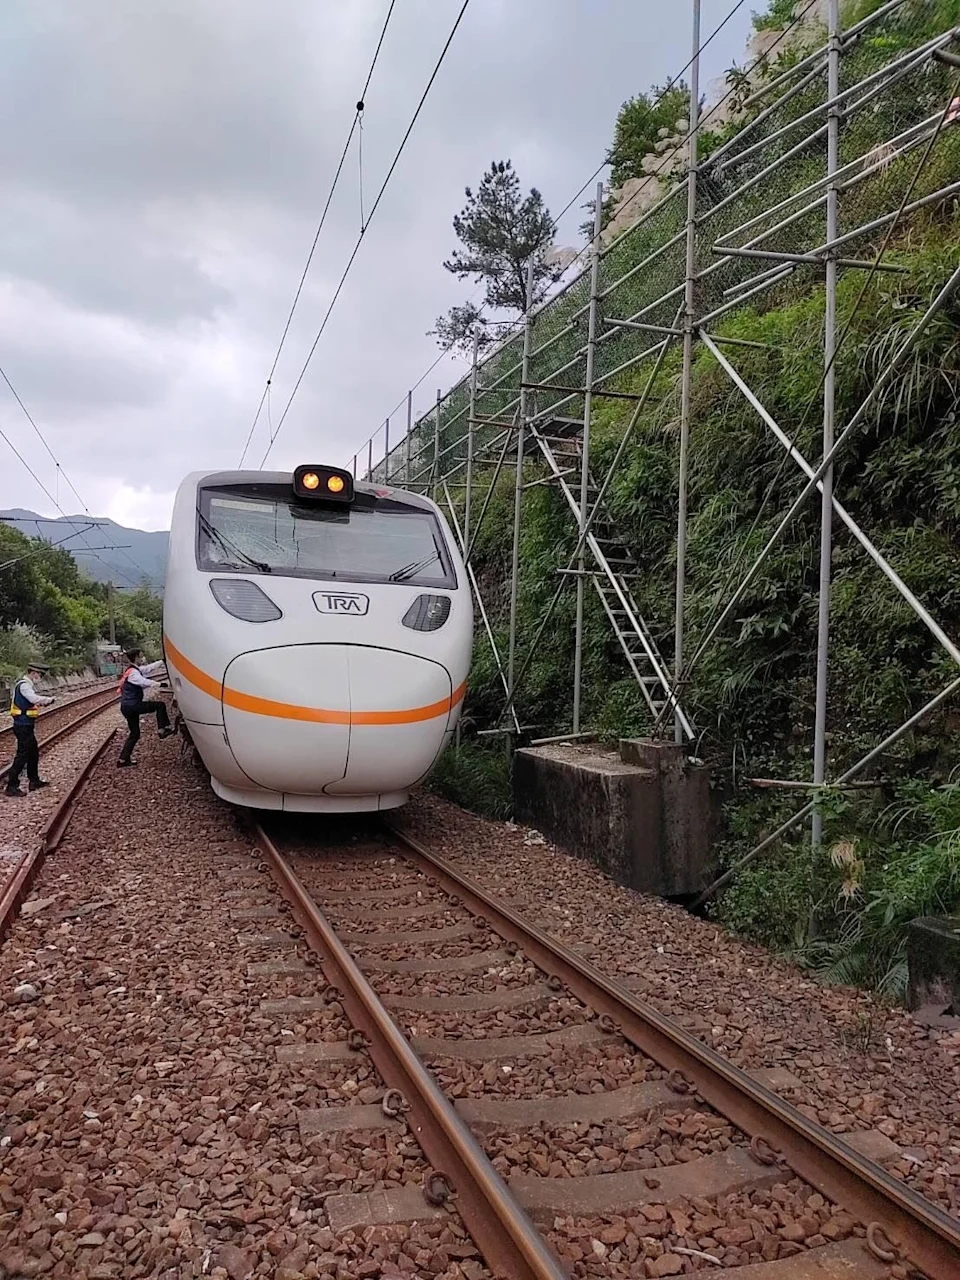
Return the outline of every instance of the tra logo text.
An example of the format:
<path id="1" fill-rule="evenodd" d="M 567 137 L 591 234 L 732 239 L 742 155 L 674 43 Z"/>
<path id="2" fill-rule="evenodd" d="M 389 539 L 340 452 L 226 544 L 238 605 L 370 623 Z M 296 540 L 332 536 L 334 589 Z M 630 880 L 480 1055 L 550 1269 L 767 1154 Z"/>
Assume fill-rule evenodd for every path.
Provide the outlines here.
<path id="1" fill-rule="evenodd" d="M 369 597 L 364 594 L 329 591 L 314 592 L 314 600 L 316 608 L 322 613 L 343 615 L 362 616 L 368 614 L 369 604 Z"/>

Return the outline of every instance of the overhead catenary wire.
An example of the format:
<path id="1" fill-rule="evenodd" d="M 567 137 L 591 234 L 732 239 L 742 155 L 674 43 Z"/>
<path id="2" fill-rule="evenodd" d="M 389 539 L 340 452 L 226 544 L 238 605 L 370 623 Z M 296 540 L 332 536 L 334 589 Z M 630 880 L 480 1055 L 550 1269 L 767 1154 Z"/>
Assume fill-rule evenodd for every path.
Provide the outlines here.
<path id="1" fill-rule="evenodd" d="M 750 64 L 744 72 L 748 75 L 767 59 L 769 55 L 803 20 L 819 0 L 807 0 L 806 5 L 766 48 Z M 609 159 L 606 155 L 590 176 L 566 203 L 554 220 L 558 223 L 609 164 Z M 683 67 L 668 79 L 663 89 L 649 104 L 646 114 L 651 115 L 694 62 L 692 55 Z M 706 49 L 745 4 L 747 0 L 737 0 L 699 47 L 698 56 Z M 457 344 L 455 339 L 444 347 L 425 371 L 409 388 L 409 392 L 415 392 Z M 560 276 L 568 275 L 591 249 L 596 238 L 592 233 L 564 269 Z M 683 138 L 666 154 L 657 169 L 646 177 L 652 180 L 658 178 L 677 153 L 686 145 L 688 138 Z M 701 130 L 705 120 L 709 119 L 737 90 L 733 85 L 701 118 L 698 126 Z M 621 211 L 629 207 L 645 187 L 646 182 L 621 205 Z M 401 409 L 406 399 L 406 393 L 385 417 L 391 418 Z M 510 328 L 520 328 L 524 322 L 521 314 L 510 323 Z M 481 318 L 487 305 L 485 301 L 477 310 L 477 319 Z M 501 340 L 510 334 L 508 329 Z"/>
<path id="2" fill-rule="evenodd" d="M 357 239 L 325 314 L 313 343 L 309 351 L 260 464 L 262 469 L 282 428 L 345 284 L 364 238 L 371 224 L 399 162 L 468 7 L 471 0 L 464 0 L 437 60 L 410 121 L 372 206 L 368 218 Z"/>
<path id="3" fill-rule="evenodd" d="M 85 528 L 77 530 L 59 539 L 46 544 L 51 548 L 59 547 L 68 541 L 83 534 L 96 526 L 94 522 L 87 522 Z M 0 572 L 28 558 L 41 553 L 47 547 L 45 546 L 24 553 L 21 555 L 0 563 Z"/>
<path id="4" fill-rule="evenodd" d="M 285 344 L 288 336 L 331 204 L 344 168 L 354 135 L 360 129 L 362 138 L 362 116 L 365 105 L 365 100 L 377 63 L 397 0 L 390 0 L 378 40 L 343 148 L 316 230 L 304 267 L 302 271 L 257 409 L 246 439 L 238 467 L 242 468 L 266 400 Z M 362 159 L 361 155 L 361 226 L 363 226 L 362 185 Z"/>
<path id="5" fill-rule="evenodd" d="M 580 198 L 606 167 L 612 162 L 608 155 L 575 193 L 557 216 L 556 220 L 558 223 Z M 698 56 L 703 53 L 743 6 L 747 0 L 738 0 L 705 40 L 699 45 Z M 692 66 L 694 59 L 692 55 L 682 69 L 669 79 L 660 94 L 651 102 L 647 114 L 652 114 L 654 109 L 662 102 L 666 95 Z M 587 245 L 592 244 L 592 234 Z"/>
<path id="6" fill-rule="evenodd" d="M 47 452 L 57 467 L 58 474 L 62 476 L 89 517 L 89 508 L 66 473 L 50 447 L 43 433 L 8 376 L 4 369 L 0 366 L 0 375 Z M 69 519 L 59 501 L 50 491 L 4 431 L 0 428 L 0 436 L 34 480 L 47 498 L 64 519 Z M 115 565 L 110 566 L 88 545 L 83 549 L 94 555 L 96 559 L 136 588 L 140 584 Z M 125 552 L 135 568 L 139 568 L 134 560 Z M 125 550 L 114 545 L 113 550 Z M 110 538 L 109 532 L 101 535 Z"/>

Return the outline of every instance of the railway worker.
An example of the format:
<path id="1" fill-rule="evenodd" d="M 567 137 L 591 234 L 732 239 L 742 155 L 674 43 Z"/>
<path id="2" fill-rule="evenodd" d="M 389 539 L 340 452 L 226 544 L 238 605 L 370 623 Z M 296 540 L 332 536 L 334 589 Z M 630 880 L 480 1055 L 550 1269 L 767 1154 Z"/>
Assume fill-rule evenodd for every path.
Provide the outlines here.
<path id="1" fill-rule="evenodd" d="M 48 668 L 38 663 L 28 665 L 26 675 L 15 683 L 12 690 L 10 710 L 17 747 L 7 780 L 6 795 L 11 796 L 23 796 L 19 784 L 21 774 L 26 767 L 29 790 L 35 791 L 49 784 L 39 776 L 39 748 L 36 738 L 36 720 L 41 706 L 52 704 L 56 700 L 51 696 L 45 696 L 37 693 L 33 682 L 48 672 Z"/>
<path id="2" fill-rule="evenodd" d="M 155 714 L 157 719 L 158 735 L 162 740 L 173 733 L 165 703 L 159 699 L 150 700 L 145 698 L 145 691 L 157 687 L 150 677 L 165 666 L 162 661 L 150 664 L 142 664 L 142 651 L 133 648 L 124 654 L 129 664 L 119 684 L 120 702 L 120 711 L 127 723 L 129 732 L 118 759 L 118 767 L 130 767 L 136 763 L 131 758 L 134 749 L 141 736 L 140 720 L 143 716 Z"/>

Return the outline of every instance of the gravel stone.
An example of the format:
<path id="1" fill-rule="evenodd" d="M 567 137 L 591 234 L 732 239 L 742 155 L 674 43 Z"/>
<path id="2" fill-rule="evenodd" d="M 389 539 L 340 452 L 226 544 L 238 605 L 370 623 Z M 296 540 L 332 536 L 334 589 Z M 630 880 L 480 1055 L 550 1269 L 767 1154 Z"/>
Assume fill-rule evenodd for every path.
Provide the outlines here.
<path id="1" fill-rule="evenodd" d="M 402 823 L 411 834 L 546 930 L 625 983 L 649 1003 L 746 1070 L 785 1067 L 800 1080 L 800 1087 L 784 1095 L 806 1115 L 837 1134 L 876 1128 L 904 1148 L 904 1159 L 887 1166 L 889 1171 L 953 1215 L 960 1216 L 960 1033 L 929 1028 L 867 993 L 816 983 L 794 966 L 673 905 L 618 886 L 591 865 L 561 851 L 534 832 L 514 824 L 487 821 L 423 792 L 403 810 Z"/>
<path id="2" fill-rule="evenodd" d="M 0 1002 L 0 1273 L 51 1276 L 56 1280 L 161 1280 L 381 1276 L 487 1280 L 488 1273 L 455 1213 L 437 1224 L 338 1236 L 329 1230 L 323 1206 L 328 1195 L 422 1181 L 427 1165 L 412 1135 L 403 1127 L 302 1140 L 297 1117 L 305 1108 L 378 1103 L 385 1089 L 366 1053 L 320 1067 L 284 1066 L 276 1061 L 276 1047 L 296 1040 L 343 1040 L 349 1027 L 338 1005 L 288 1016 L 264 1012 L 263 1000 L 320 995 L 325 979 L 315 964 L 293 974 L 252 975 L 249 966 L 308 955 L 297 926 L 285 912 L 288 950 L 244 945 L 260 926 L 231 920 L 234 887 L 250 888 L 250 905 L 280 905 L 271 877 L 255 872 L 262 858 L 173 738 L 162 744 L 148 730 L 140 748 L 140 769 L 118 773 L 109 750 L 96 771 L 57 854 L 45 862 L 32 892 L 39 909 L 17 918 L 0 952 L 0 992 L 28 983 L 39 992 L 35 1002 Z M 37 833 L 56 801 L 58 785 L 0 809 L 3 836 Z M 65 784 L 98 738 L 114 708 L 51 754 L 45 770 L 51 778 L 62 757 Z"/>

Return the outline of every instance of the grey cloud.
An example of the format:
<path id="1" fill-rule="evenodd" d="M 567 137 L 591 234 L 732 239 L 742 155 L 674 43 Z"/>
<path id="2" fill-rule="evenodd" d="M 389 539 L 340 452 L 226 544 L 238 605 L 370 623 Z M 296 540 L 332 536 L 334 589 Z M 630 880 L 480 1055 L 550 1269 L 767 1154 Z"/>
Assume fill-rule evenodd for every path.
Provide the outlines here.
<path id="1" fill-rule="evenodd" d="M 153 5 L 107 0 L 9 0 L 0 55 L 0 154 L 6 193 L 0 211 L 0 358 L 81 491 L 100 494 L 117 481 L 170 494 L 186 470 L 235 464 L 246 437 L 389 0 L 167 0 Z M 600 162 L 610 142 L 615 113 L 622 100 L 679 70 L 689 55 L 689 7 L 634 0 L 473 0 L 374 222 L 270 460 L 283 465 L 308 457 L 347 460 L 435 357 L 432 320 L 471 291 L 441 269 L 453 244 L 451 218 L 492 158 L 512 157 L 524 184 L 539 186 L 556 213 Z M 367 99 L 363 140 L 366 213 L 462 0 L 399 0 Z M 269 398 L 274 428 L 360 227 L 357 157 L 352 152 Z M 707 58 L 705 82 L 740 57 L 749 17 L 741 10 Z M 0 423 L 39 469 L 51 465 L 0 386 Z M 0 501 L 47 507 L 5 458 L 0 467 Z M 418 412 L 464 368 L 447 359 L 416 394 Z M 149 464 L 117 447 L 118 433 L 152 442 Z M 704 0 L 704 31 L 720 22 L 733 0 Z M 575 206 L 561 224 L 561 242 L 575 243 L 582 212 Z M 265 414 L 249 456 L 258 464 L 269 433 Z"/>
<path id="2" fill-rule="evenodd" d="M 229 290 L 213 280 L 173 232 L 161 233 L 137 210 L 119 211 L 102 203 L 82 211 L 69 203 L 27 194 L 22 190 L 10 192 L 0 222 L 0 265 L 11 278 L 40 285 L 68 304 L 92 311 L 125 316 L 133 320 L 164 327 L 184 319 L 209 319 L 232 301 Z"/>

